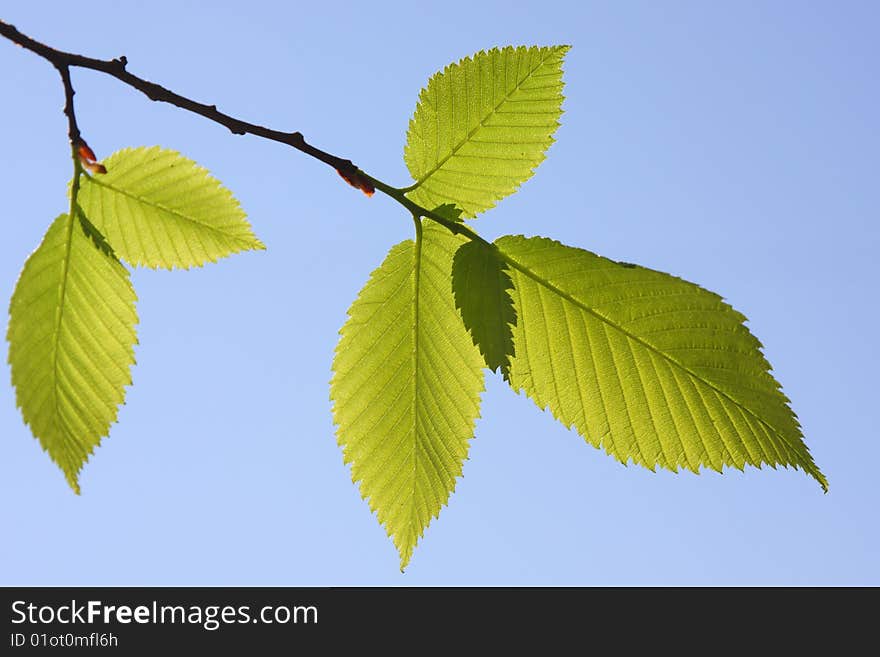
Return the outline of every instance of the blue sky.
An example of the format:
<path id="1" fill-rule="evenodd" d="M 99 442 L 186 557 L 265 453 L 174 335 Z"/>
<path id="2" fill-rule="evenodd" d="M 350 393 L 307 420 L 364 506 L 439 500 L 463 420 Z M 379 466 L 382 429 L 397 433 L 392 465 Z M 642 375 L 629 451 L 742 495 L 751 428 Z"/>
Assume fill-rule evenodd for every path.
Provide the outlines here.
<path id="1" fill-rule="evenodd" d="M 21 421 L 7 373 L 0 389 L 0 584 L 148 585 L 577 584 L 880 584 L 877 466 L 880 452 L 876 419 L 878 196 L 880 46 L 877 3 L 668 2 L 212 3 L 141 3 L 5 2 L 1 17 L 53 46 L 99 57 L 128 56 L 130 70 L 237 116 L 280 129 L 302 131 L 309 140 L 396 186 L 409 181 L 402 157 L 406 127 L 422 84 L 443 65 L 484 48 L 508 44 L 567 44 L 565 116 L 547 160 L 520 192 L 477 220 L 486 238 L 509 233 L 544 235 L 612 257 L 667 271 L 719 292 L 747 316 L 804 426 L 807 443 L 832 484 L 828 496 L 802 472 L 774 470 L 676 475 L 621 466 L 490 376 L 463 480 L 401 576 L 394 548 L 355 489 L 335 442 L 327 392 L 332 354 L 348 305 L 391 245 L 411 235 L 412 222 L 390 199 L 351 191 L 326 167 L 278 144 L 242 136 L 146 97 L 98 73 L 74 70 L 80 128 L 100 158 L 123 146 L 159 144 L 179 150 L 209 168 L 235 192 L 269 251 L 243 255 L 191 272 L 134 271 L 141 321 L 133 386 L 114 430 L 82 472 L 82 497 L 75 496 Z M 64 204 L 70 166 L 58 74 L 43 60 L 0 40 L 3 226 L 0 254 L 0 296 L 8 300 L 23 262 Z"/>

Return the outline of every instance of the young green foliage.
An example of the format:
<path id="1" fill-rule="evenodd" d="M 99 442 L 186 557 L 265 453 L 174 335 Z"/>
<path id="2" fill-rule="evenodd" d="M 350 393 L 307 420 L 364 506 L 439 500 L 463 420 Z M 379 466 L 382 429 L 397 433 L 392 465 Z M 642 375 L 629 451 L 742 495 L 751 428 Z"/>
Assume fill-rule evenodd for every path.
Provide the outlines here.
<path id="1" fill-rule="evenodd" d="M 496 241 L 503 258 L 511 264 L 518 321 L 514 329 L 515 356 L 512 360 L 510 386 L 523 391 L 541 408 L 549 407 L 556 418 L 626 464 L 629 460 L 652 469 L 658 465 L 669 469 L 710 467 L 720 472 L 723 466 L 780 465 L 800 467 L 827 489 L 827 482 L 808 452 L 797 420 L 760 349 L 761 345 L 743 324 L 745 318 L 716 295 L 682 279 L 637 266 L 622 264 L 548 239 L 507 236 Z"/>
<path id="2" fill-rule="evenodd" d="M 407 240 L 393 247 L 380 267 L 375 270 L 349 311 L 349 319 L 343 327 L 333 364 L 331 395 L 339 445 L 343 447 L 345 462 L 352 464 L 352 477 L 399 550 L 401 569 L 407 565 L 418 540 L 454 490 L 456 478 L 460 475 L 479 412 L 480 393 L 484 390 L 482 360 L 467 333 L 456 309 L 450 284 L 453 254 L 463 241 L 436 224 L 428 223 L 418 228 L 416 241 Z"/>
<path id="3" fill-rule="evenodd" d="M 562 62 L 568 46 L 494 48 L 445 67 L 422 91 L 407 134 L 405 162 L 416 183 L 396 190 L 339 158 L 307 145 L 299 132 L 277 139 L 332 165 L 350 183 L 371 195 L 377 189 L 397 200 L 415 217 L 416 237 L 393 247 L 352 304 L 334 358 L 330 393 L 338 442 L 361 492 L 396 545 L 404 569 L 427 526 L 447 502 L 462 471 L 479 412 L 485 367 L 499 371 L 511 386 L 622 462 L 672 470 L 777 465 L 800 467 L 827 489 L 827 482 L 805 446 L 800 426 L 744 318 L 715 294 L 671 275 L 614 261 L 548 239 L 506 236 L 489 245 L 464 222 L 516 191 L 544 158 L 562 113 Z M 69 92 L 67 108 L 76 160 L 70 213 L 59 216 L 25 266 L 12 297 L 8 335 L 12 379 L 25 421 L 77 492 L 79 469 L 116 419 L 134 363 L 135 295 L 119 257 L 130 264 L 171 269 L 198 266 L 236 252 L 263 248 L 231 193 L 201 167 L 177 153 L 157 147 L 119 150 L 101 165 L 78 135 Z M 224 116 L 222 121 L 263 136 L 275 133 Z"/>
<path id="4" fill-rule="evenodd" d="M 474 343 L 478 346 L 488 368 L 494 371 L 500 370 L 506 381 L 509 377 L 510 359 L 514 354 L 514 348 L 512 328 L 517 322 L 516 313 L 509 291 L 513 288 L 507 265 L 500 257 L 495 246 L 478 240 L 473 240 L 461 246 L 456 253 L 453 261 L 452 283 L 456 303 L 465 325 L 471 333 Z"/>
<path id="5" fill-rule="evenodd" d="M 463 210 L 466 217 L 472 217 L 494 206 L 498 201 L 516 191 L 544 159 L 562 112 L 562 60 L 569 46 L 506 48 L 477 53 L 449 66 L 431 78 L 422 92 L 408 131 L 404 158 L 415 183 L 407 195 L 422 207 L 431 208 L 443 203 L 454 202 Z"/>
<path id="6" fill-rule="evenodd" d="M 37 250 L 28 258 L 12 296 L 8 331 L 9 357 L 18 406 L 36 438 L 62 470 L 72 488 L 79 493 L 78 474 L 86 460 L 116 420 L 118 407 L 124 400 L 126 386 L 131 384 L 130 368 L 135 363 L 133 347 L 136 343 L 136 297 L 126 270 L 105 246 L 95 240 L 95 232 L 85 219 L 75 219 L 64 213 L 54 221 Z"/>
<path id="7" fill-rule="evenodd" d="M 254 235 L 237 200 L 205 169 L 175 151 L 155 147 L 123 148 L 105 160 L 106 174 L 84 177 L 78 200 L 80 207 L 113 246 L 120 258 L 131 265 L 170 269 L 200 266 L 238 252 L 266 248 Z"/>
<path id="8" fill-rule="evenodd" d="M 77 164 L 70 190 L 77 219 L 66 213 L 55 220 L 39 248 L 28 258 L 12 298 L 8 333 L 9 357 L 18 404 L 27 424 L 54 461 L 60 466 L 72 488 L 79 493 L 78 474 L 93 450 L 108 433 L 131 382 L 130 368 L 134 363 L 133 346 L 136 342 L 135 296 L 127 271 L 117 258 L 117 252 L 133 264 L 189 267 L 248 248 L 263 248 L 250 229 L 236 200 L 206 170 L 175 152 L 151 147 L 121 150 L 105 161 L 108 172 L 88 176 Z M 95 218 L 107 232 L 107 236 L 92 222 Z"/>
<path id="9" fill-rule="evenodd" d="M 338 346 L 331 389 L 338 439 L 362 492 L 397 545 L 405 566 L 423 529 L 443 504 L 461 467 L 453 455 L 464 455 L 477 410 L 477 363 L 455 360 L 471 346 L 459 323 L 463 323 L 487 365 L 589 441 L 625 463 L 632 461 L 649 468 L 689 469 L 781 465 L 802 468 L 827 489 L 827 482 L 804 445 L 799 425 L 743 317 L 716 295 L 673 276 L 613 261 L 542 238 L 504 237 L 489 245 L 461 221 L 491 207 L 529 177 L 552 141 L 562 105 L 562 59 L 568 47 L 494 49 L 465 59 L 431 78 L 421 95 L 407 135 L 405 161 L 417 183 L 403 191 L 430 218 L 467 239 L 444 237 L 455 251 L 450 274 L 457 317 L 441 285 L 451 263 L 422 271 L 421 238 L 395 247 L 356 300 Z M 421 500 L 427 485 L 419 483 L 419 446 L 431 457 L 439 493 L 427 507 Z M 458 385 L 422 385 L 426 364 L 440 370 L 440 363 L 451 365 Z M 426 334 L 456 348 L 419 364 Z M 432 271 L 436 297 L 421 297 L 418 280 Z M 419 318 L 431 305 L 442 317 L 425 326 Z"/>

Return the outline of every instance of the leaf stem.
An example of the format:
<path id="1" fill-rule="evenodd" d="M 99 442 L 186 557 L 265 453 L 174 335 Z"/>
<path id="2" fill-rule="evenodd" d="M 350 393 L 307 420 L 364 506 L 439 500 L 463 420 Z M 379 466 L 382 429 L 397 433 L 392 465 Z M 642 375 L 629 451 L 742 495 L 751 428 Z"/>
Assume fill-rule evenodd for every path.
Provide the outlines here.
<path id="1" fill-rule="evenodd" d="M 77 218 L 81 212 L 78 206 L 78 194 L 80 187 L 80 178 L 83 173 L 83 169 L 78 150 L 78 144 L 79 140 L 71 142 L 71 148 L 74 171 L 70 191 L 70 200 L 69 215 L 72 220 Z"/>
<path id="2" fill-rule="evenodd" d="M 360 175 L 370 181 L 377 189 L 398 202 L 414 216 L 427 218 L 446 227 L 452 233 L 466 237 L 470 240 L 490 244 L 464 223 L 454 221 L 433 212 L 412 201 L 405 195 L 409 188 L 394 188 L 379 180 L 374 178 L 359 170 Z"/>

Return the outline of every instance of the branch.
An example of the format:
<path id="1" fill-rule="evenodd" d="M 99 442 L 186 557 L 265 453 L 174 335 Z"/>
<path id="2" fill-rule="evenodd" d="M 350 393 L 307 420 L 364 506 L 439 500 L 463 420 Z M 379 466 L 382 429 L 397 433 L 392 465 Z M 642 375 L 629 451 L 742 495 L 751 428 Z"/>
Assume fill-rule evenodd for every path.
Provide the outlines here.
<path id="1" fill-rule="evenodd" d="M 201 116 L 226 127 L 234 134 L 240 135 L 249 134 L 290 146 L 334 168 L 348 183 L 370 195 L 377 189 L 399 202 L 416 217 L 425 217 L 442 225 L 453 233 L 475 241 L 486 242 L 480 236 L 463 223 L 454 222 L 415 203 L 404 195 L 413 188 L 399 189 L 386 184 L 362 171 L 348 159 L 344 159 L 321 150 L 307 143 L 300 132 L 283 132 L 243 121 L 219 111 L 215 105 L 207 105 L 185 97 L 159 85 L 129 73 L 126 69 L 128 63 L 125 55 L 111 60 L 102 60 L 57 50 L 22 33 L 12 25 L 0 20 L 0 35 L 47 60 L 60 72 L 65 91 L 65 113 L 68 119 L 70 140 L 75 149 L 84 144 L 77 126 L 73 103 L 74 90 L 71 84 L 69 70 L 72 66 L 94 70 L 108 75 L 141 92 L 152 100 L 167 103 Z M 94 156 L 89 149 L 86 153 L 93 162 Z"/>
<path id="2" fill-rule="evenodd" d="M 72 145 L 77 145 L 81 140 L 80 130 L 79 130 L 76 119 L 73 98 L 75 94 L 70 77 L 69 67 L 65 65 L 55 64 L 56 67 L 61 77 L 65 95 L 65 103 L 63 111 L 68 120 L 68 132 L 70 141 Z"/>
<path id="3" fill-rule="evenodd" d="M 64 111 L 68 118 L 71 143 L 76 143 L 80 138 L 73 109 L 73 89 L 70 83 L 69 67 L 78 67 L 97 71 L 108 75 L 141 92 L 153 101 L 168 103 L 177 107 L 204 117 L 227 128 L 234 134 L 240 135 L 249 134 L 290 146 L 336 169 L 342 177 L 355 186 L 368 191 L 356 183 L 363 180 L 363 173 L 349 160 L 334 156 L 307 143 L 300 132 L 283 132 L 240 120 L 217 110 L 216 105 L 208 105 L 190 99 L 161 86 L 130 73 L 126 70 L 127 60 L 125 56 L 110 60 L 102 60 L 57 50 L 22 33 L 12 25 L 0 20 L 0 35 L 47 60 L 60 71 L 65 88 L 66 102 Z"/>

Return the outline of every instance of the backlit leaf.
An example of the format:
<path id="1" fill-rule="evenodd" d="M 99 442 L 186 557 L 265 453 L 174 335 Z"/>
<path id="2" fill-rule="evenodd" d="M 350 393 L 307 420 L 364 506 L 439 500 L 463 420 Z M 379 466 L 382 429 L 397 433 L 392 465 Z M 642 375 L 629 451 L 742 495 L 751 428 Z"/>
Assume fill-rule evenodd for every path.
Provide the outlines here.
<path id="1" fill-rule="evenodd" d="M 453 255 L 463 240 L 427 221 L 415 242 L 408 240 L 393 247 L 380 267 L 376 269 L 350 309 L 334 358 L 331 396 L 338 440 L 346 463 L 351 463 L 353 478 L 399 550 L 401 569 L 408 564 L 417 541 L 452 493 L 468 452 L 468 443 L 474 431 L 483 384 L 482 360 L 456 310 L 450 283 Z"/>
<path id="2" fill-rule="evenodd" d="M 120 258 L 130 264 L 171 269 L 199 266 L 238 252 L 266 248 L 254 235 L 237 200 L 207 170 L 176 152 L 158 147 L 124 148 L 103 161 L 108 173 L 83 176 L 78 198 L 79 204 L 91 221 L 105 236 Z"/>
<path id="3" fill-rule="evenodd" d="M 408 197 L 427 209 L 446 202 L 453 202 L 462 208 L 466 217 L 473 217 L 514 192 L 544 159 L 562 112 L 562 60 L 569 46 L 508 48 L 481 52 L 450 65 L 432 77 L 421 92 L 414 116 L 410 122 L 404 156 L 410 172 L 416 182 Z"/>
<path id="4" fill-rule="evenodd" d="M 127 271 L 111 253 L 93 225 L 65 214 L 55 220 L 39 247 L 27 260 L 11 300 L 8 332 L 9 358 L 18 406 L 36 438 L 63 471 L 71 487 L 79 493 L 78 475 L 83 464 L 116 420 L 118 407 L 124 401 L 125 387 L 131 383 L 130 368 L 135 363 L 133 348 L 136 341 L 136 299 Z"/>
<path id="5" fill-rule="evenodd" d="M 803 441 L 800 426 L 762 353 L 760 344 L 744 325 L 745 318 L 715 294 L 671 275 L 632 265 L 624 265 L 548 239 L 507 236 L 495 242 L 511 268 L 518 322 L 514 330 L 515 355 L 511 365 L 510 385 L 517 391 L 524 390 L 540 408 L 548 408 L 565 426 L 572 426 L 594 446 L 601 447 L 624 463 L 631 461 L 647 467 L 688 468 L 696 472 L 702 467 L 781 465 L 804 469 L 827 490 L 827 483 Z"/>

